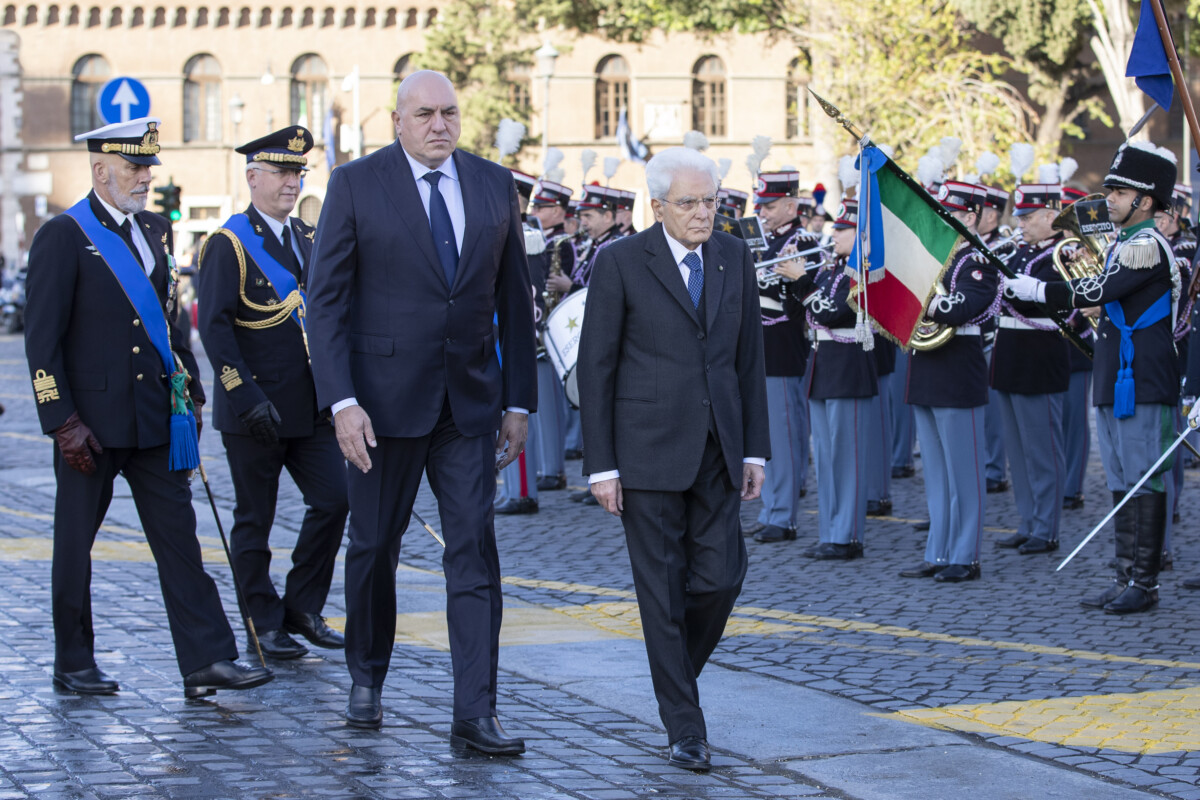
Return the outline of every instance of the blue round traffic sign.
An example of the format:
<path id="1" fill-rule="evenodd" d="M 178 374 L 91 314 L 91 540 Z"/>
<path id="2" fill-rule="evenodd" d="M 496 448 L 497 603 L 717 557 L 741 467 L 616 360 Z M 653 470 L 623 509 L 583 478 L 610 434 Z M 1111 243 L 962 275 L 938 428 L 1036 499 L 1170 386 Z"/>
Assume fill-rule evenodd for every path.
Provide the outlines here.
<path id="1" fill-rule="evenodd" d="M 97 108 L 102 119 L 108 124 L 128 121 L 150 115 L 150 96 L 145 86 L 137 79 L 126 77 L 117 77 L 107 82 L 100 91 L 97 100 Z"/>

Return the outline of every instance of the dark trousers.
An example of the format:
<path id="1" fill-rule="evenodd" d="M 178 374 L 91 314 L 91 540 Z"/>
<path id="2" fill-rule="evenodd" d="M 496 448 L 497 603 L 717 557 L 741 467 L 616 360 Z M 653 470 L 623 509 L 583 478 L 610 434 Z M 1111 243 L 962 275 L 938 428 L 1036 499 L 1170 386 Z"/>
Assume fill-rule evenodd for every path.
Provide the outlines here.
<path id="1" fill-rule="evenodd" d="M 371 450 L 372 467 L 365 475 L 352 465 L 347 468 L 351 513 L 345 575 L 347 609 L 346 660 L 354 684 L 381 688 L 386 676 L 395 639 L 396 615 L 395 578 L 402 536 L 408 525 L 423 470 L 438 501 L 445 550 L 442 558 L 447 588 L 447 616 L 454 680 L 454 719 L 471 719 L 495 714 L 497 664 L 502 605 L 499 562 L 495 538 L 493 500 L 496 487 L 494 436 L 464 437 L 455 426 L 447 403 L 431 434 L 415 438 L 378 438 L 377 447 Z"/>
<path id="2" fill-rule="evenodd" d="M 236 497 L 230 545 L 249 615 L 260 632 L 282 628 L 285 608 L 304 613 L 319 614 L 324 608 L 349 510 L 344 462 L 332 425 L 318 424 L 310 437 L 281 439 L 275 447 L 262 446 L 246 435 L 222 434 Z M 281 600 L 270 578 L 271 549 L 268 542 L 275 516 L 280 473 L 285 467 L 301 492 L 307 507 L 292 555 L 292 566 L 286 578 L 284 596 Z"/>
<path id="3" fill-rule="evenodd" d="M 707 737 L 696 679 L 718 643 L 740 590 L 747 568 L 747 555 L 739 528 L 739 489 L 732 486 L 719 446 L 710 433 L 699 472 L 693 486 L 681 493 L 624 489 L 622 515 L 653 684 L 661 718 L 672 743 L 686 736 Z"/>
<path id="4" fill-rule="evenodd" d="M 181 674 L 185 675 L 217 661 L 237 658 L 237 648 L 215 584 L 204 570 L 186 473 L 168 471 L 168 447 L 106 449 L 95 457 L 97 471 L 89 477 L 67 466 L 55 444 L 54 465 L 57 481 L 52 572 L 52 610 L 56 641 L 55 668 L 67 673 L 95 666 L 90 587 L 91 569 L 90 550 L 112 499 L 114 478 L 120 473 L 127 479 L 149 546 L 156 561 L 164 603 Z"/>

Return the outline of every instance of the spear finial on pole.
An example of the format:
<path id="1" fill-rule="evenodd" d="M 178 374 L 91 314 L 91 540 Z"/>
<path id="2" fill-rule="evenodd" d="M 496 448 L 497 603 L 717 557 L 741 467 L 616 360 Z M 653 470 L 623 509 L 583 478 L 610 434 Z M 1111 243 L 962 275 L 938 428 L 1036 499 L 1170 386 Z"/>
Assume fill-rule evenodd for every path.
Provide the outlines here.
<path id="1" fill-rule="evenodd" d="M 866 139 L 865 135 L 834 105 L 809 88 L 808 91 L 815 99 L 823 111 L 836 122 L 849 132 L 857 139 L 861 141 Z"/>

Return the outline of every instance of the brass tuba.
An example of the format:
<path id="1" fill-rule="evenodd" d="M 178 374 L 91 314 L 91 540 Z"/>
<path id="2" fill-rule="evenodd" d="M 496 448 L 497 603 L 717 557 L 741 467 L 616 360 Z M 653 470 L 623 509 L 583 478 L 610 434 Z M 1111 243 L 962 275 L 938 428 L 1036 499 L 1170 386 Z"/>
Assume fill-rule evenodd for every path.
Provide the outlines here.
<path id="1" fill-rule="evenodd" d="M 955 327 L 935 322 L 922 318 L 909 341 L 909 346 L 913 351 L 922 352 L 937 349 L 951 340 L 955 334 Z M 946 293 L 939 281 L 935 286 L 935 294 L 944 297 Z"/>
<path id="2" fill-rule="evenodd" d="M 1065 281 L 1097 276 L 1104 271 L 1104 253 L 1111 240 L 1112 223 L 1107 219 L 1107 213 L 1100 215 L 1099 209 L 1103 202 L 1103 194 L 1093 193 L 1060 210 L 1052 224 L 1053 229 L 1067 232 L 1069 236 L 1056 244 L 1052 256 L 1055 269 Z M 1079 219 L 1080 208 L 1087 209 L 1090 219 L 1085 222 Z M 1098 326 L 1098 319 L 1085 316 L 1094 331 Z M 1063 254 L 1068 247 L 1074 247 L 1074 253 Z"/>

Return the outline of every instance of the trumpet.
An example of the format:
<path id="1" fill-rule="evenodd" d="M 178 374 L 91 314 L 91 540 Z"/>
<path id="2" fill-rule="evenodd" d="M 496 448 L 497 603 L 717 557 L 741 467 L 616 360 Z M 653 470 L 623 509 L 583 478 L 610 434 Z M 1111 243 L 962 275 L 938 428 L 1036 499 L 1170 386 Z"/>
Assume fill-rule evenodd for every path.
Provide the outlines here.
<path id="1" fill-rule="evenodd" d="M 832 256 L 832 247 L 822 245 L 799 252 L 781 255 L 774 258 L 756 263 L 755 267 L 760 271 L 771 266 L 793 260 L 803 260 L 807 262 L 806 270 L 820 267 L 826 264 Z M 820 259 L 814 259 L 818 254 Z"/>

